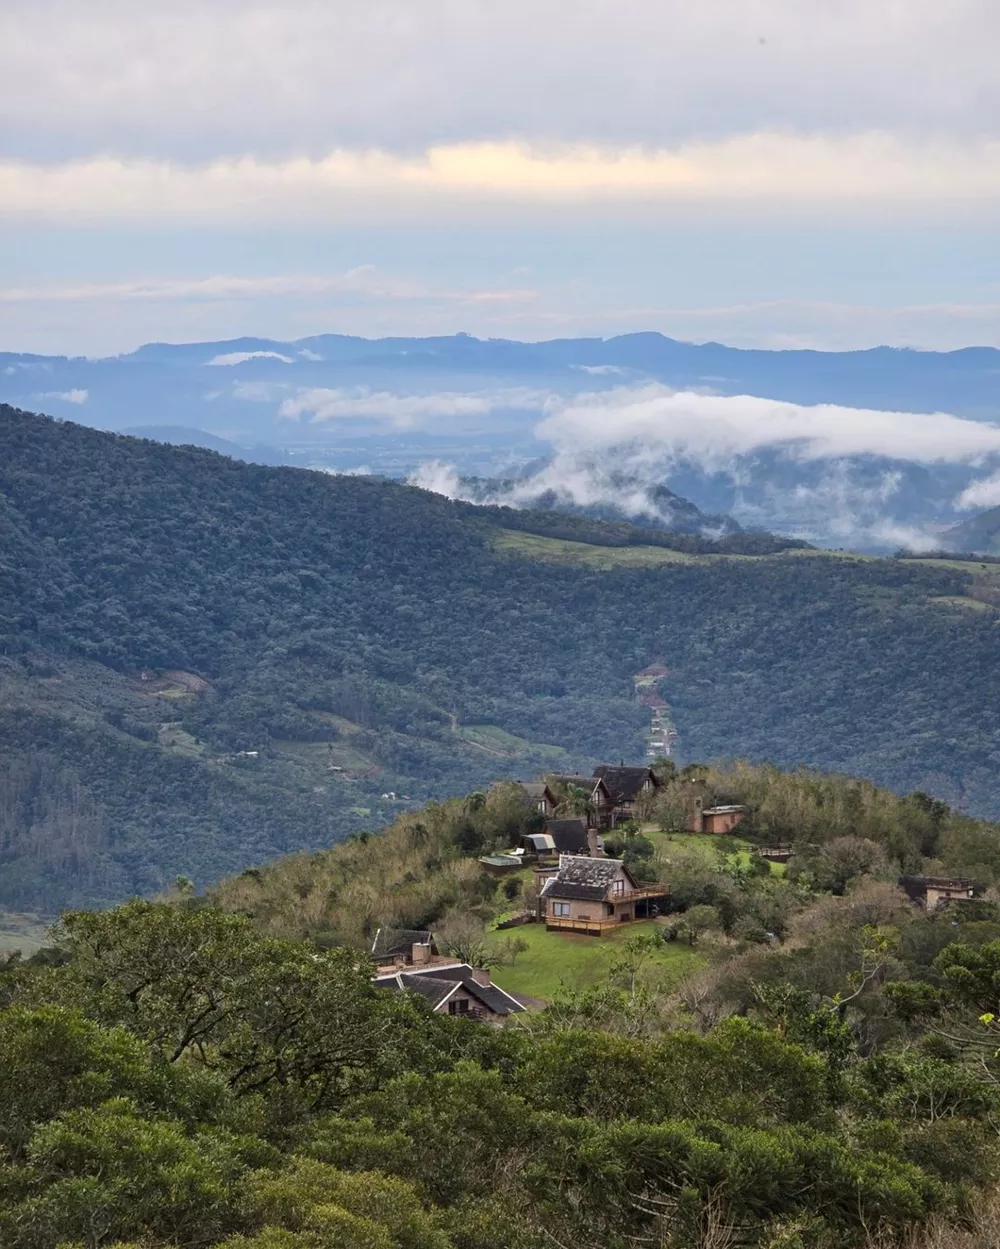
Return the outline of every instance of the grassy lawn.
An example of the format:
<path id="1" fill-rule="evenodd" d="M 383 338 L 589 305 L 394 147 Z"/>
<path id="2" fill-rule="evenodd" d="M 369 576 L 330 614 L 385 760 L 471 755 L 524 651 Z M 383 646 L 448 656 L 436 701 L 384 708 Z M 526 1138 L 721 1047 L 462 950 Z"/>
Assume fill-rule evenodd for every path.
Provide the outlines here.
<path id="1" fill-rule="evenodd" d="M 755 853 L 751 843 L 735 835 L 724 835 L 677 833 L 664 833 L 651 826 L 645 826 L 642 831 L 664 857 L 669 858 L 671 848 L 675 846 L 699 851 L 709 864 L 715 865 L 718 861 L 718 852 L 720 847 L 726 851 L 726 863 L 749 867 Z M 781 875 L 785 873 L 787 865 L 769 862 L 769 866 L 773 874 Z"/>
<path id="2" fill-rule="evenodd" d="M 499 549 L 534 558 L 553 560 L 561 562 L 581 562 L 598 569 L 606 569 L 618 566 L 648 566 L 669 563 L 687 563 L 696 561 L 698 557 L 660 547 L 646 546 L 607 547 L 567 540 L 545 537 L 512 530 L 498 530 L 496 545 Z"/>
<path id="3" fill-rule="evenodd" d="M 988 604 L 979 600 L 969 598 L 965 596 L 931 596 L 928 601 L 932 603 L 958 607 L 964 609 L 982 612 L 990 609 Z"/>
<path id="4" fill-rule="evenodd" d="M 877 557 L 859 555 L 853 552 L 821 549 L 805 550 L 795 548 L 765 556 L 729 554 L 713 554 L 696 555 L 655 546 L 604 546 L 531 534 L 516 530 L 497 529 L 494 543 L 497 549 L 532 558 L 563 562 L 583 563 L 600 571 L 620 566 L 656 566 L 672 563 L 713 562 L 720 560 L 751 560 L 820 557 L 859 560 L 870 560 Z"/>
<path id="5" fill-rule="evenodd" d="M 611 963 L 621 952 L 621 942 L 630 935 L 647 934 L 661 927 L 654 920 L 624 925 L 607 936 L 599 937 L 563 932 L 547 932 L 543 924 L 526 925 L 497 935 L 524 939 L 530 948 L 518 956 L 515 963 L 496 969 L 496 979 L 502 988 L 548 1001 L 563 987 L 573 990 L 599 985 L 606 981 Z M 647 982 L 658 987 L 668 987 L 702 966 L 705 961 L 698 951 L 680 942 L 662 943 L 658 951 L 645 965 L 643 976 Z"/>
<path id="6" fill-rule="evenodd" d="M 561 747 L 535 742 L 513 735 L 496 726 L 486 724 L 461 726 L 456 729 L 456 736 L 468 744 L 490 754 L 500 757 L 515 757 L 519 755 L 533 752 L 557 762 L 566 755 L 566 751 Z"/>

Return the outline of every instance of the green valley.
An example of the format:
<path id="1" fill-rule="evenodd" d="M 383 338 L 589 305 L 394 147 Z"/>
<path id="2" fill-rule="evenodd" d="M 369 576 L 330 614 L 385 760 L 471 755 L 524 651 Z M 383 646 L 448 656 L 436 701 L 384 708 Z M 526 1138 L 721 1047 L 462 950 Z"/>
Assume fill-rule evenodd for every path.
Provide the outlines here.
<path id="1" fill-rule="evenodd" d="M 573 516 L 462 504 L 390 481 L 244 464 L 204 450 L 140 441 L 2 407 L 0 414 L 0 724 L 5 748 L 0 779 L 0 905 L 39 911 L 157 891 L 182 874 L 203 884 L 280 853 L 324 847 L 352 832 L 379 827 L 405 806 L 487 785 L 491 780 L 644 755 L 650 715 L 635 699 L 633 674 L 658 661 L 683 758 L 741 757 L 854 772 L 904 792 L 920 788 L 980 814 L 1000 814 L 1000 639 L 992 596 L 981 569 L 943 561 L 830 557 L 764 534 L 735 534 L 717 541 Z"/>

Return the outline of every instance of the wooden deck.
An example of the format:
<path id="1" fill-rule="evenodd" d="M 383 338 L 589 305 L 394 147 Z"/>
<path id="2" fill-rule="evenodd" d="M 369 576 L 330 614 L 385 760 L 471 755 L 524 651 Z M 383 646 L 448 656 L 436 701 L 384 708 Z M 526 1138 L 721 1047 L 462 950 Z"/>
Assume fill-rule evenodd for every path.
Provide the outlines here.
<path id="1" fill-rule="evenodd" d="M 545 915 L 543 920 L 548 930 L 572 931 L 598 936 L 632 922 L 642 922 L 648 916 L 638 916 L 634 919 L 623 920 L 620 916 L 603 916 L 592 919 L 585 919 L 577 917 L 560 917 Z M 658 884 L 636 890 L 616 899 L 617 904 L 635 904 L 640 902 L 669 896 L 669 889 L 666 885 Z"/>
<path id="2" fill-rule="evenodd" d="M 580 918 L 564 917 L 550 917 L 546 916 L 544 921 L 547 930 L 554 930 L 571 931 L 599 936 L 606 932 L 623 926 L 623 921 L 613 917 L 609 917 L 595 920 L 585 920 Z"/>

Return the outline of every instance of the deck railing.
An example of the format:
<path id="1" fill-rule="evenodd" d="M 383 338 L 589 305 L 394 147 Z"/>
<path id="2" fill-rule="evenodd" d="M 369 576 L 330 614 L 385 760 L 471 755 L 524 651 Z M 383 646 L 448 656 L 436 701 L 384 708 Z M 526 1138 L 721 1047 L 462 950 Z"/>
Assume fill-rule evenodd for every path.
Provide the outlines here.
<path id="1" fill-rule="evenodd" d="M 611 929 L 620 927 L 622 922 L 617 918 L 611 917 L 593 920 L 579 918 L 546 916 L 544 921 L 547 928 L 579 932 L 588 934 L 599 935 Z"/>

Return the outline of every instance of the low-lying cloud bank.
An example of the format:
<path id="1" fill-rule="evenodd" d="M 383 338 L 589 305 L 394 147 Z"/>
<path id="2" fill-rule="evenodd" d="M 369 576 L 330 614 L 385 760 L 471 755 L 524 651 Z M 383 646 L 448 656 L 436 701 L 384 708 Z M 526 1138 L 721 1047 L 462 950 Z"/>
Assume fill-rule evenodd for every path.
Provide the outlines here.
<path id="1" fill-rule="evenodd" d="M 809 406 L 747 396 L 722 396 L 676 390 L 656 384 L 546 399 L 535 436 L 552 450 L 543 468 L 497 486 L 488 498 L 464 485 L 454 466 L 429 462 L 411 477 L 413 483 L 448 495 L 525 506 L 545 494 L 573 507 L 613 506 L 632 518 L 656 517 L 670 524 L 670 505 L 656 498 L 655 487 L 666 484 L 710 510 L 720 510 L 720 491 L 729 488 L 728 508 L 743 523 L 779 529 L 831 545 L 934 547 L 938 530 L 961 509 L 1000 503 L 1000 427 L 950 415 L 855 409 L 831 405 Z"/>
<path id="2" fill-rule="evenodd" d="M 373 391 L 365 387 L 343 388 L 319 388 L 301 388 L 297 394 L 284 400 L 279 407 L 279 417 L 296 422 L 304 417 L 313 424 L 350 420 L 369 420 L 399 429 L 412 429 L 422 425 L 430 427 L 453 418 L 486 417 L 500 410 L 520 410 L 533 411 L 545 408 L 552 397 L 547 393 L 524 388 L 505 388 L 494 391 L 474 392 L 441 392 L 429 394 L 403 394 L 386 391 Z M 243 397 L 251 397 L 244 388 Z"/>

